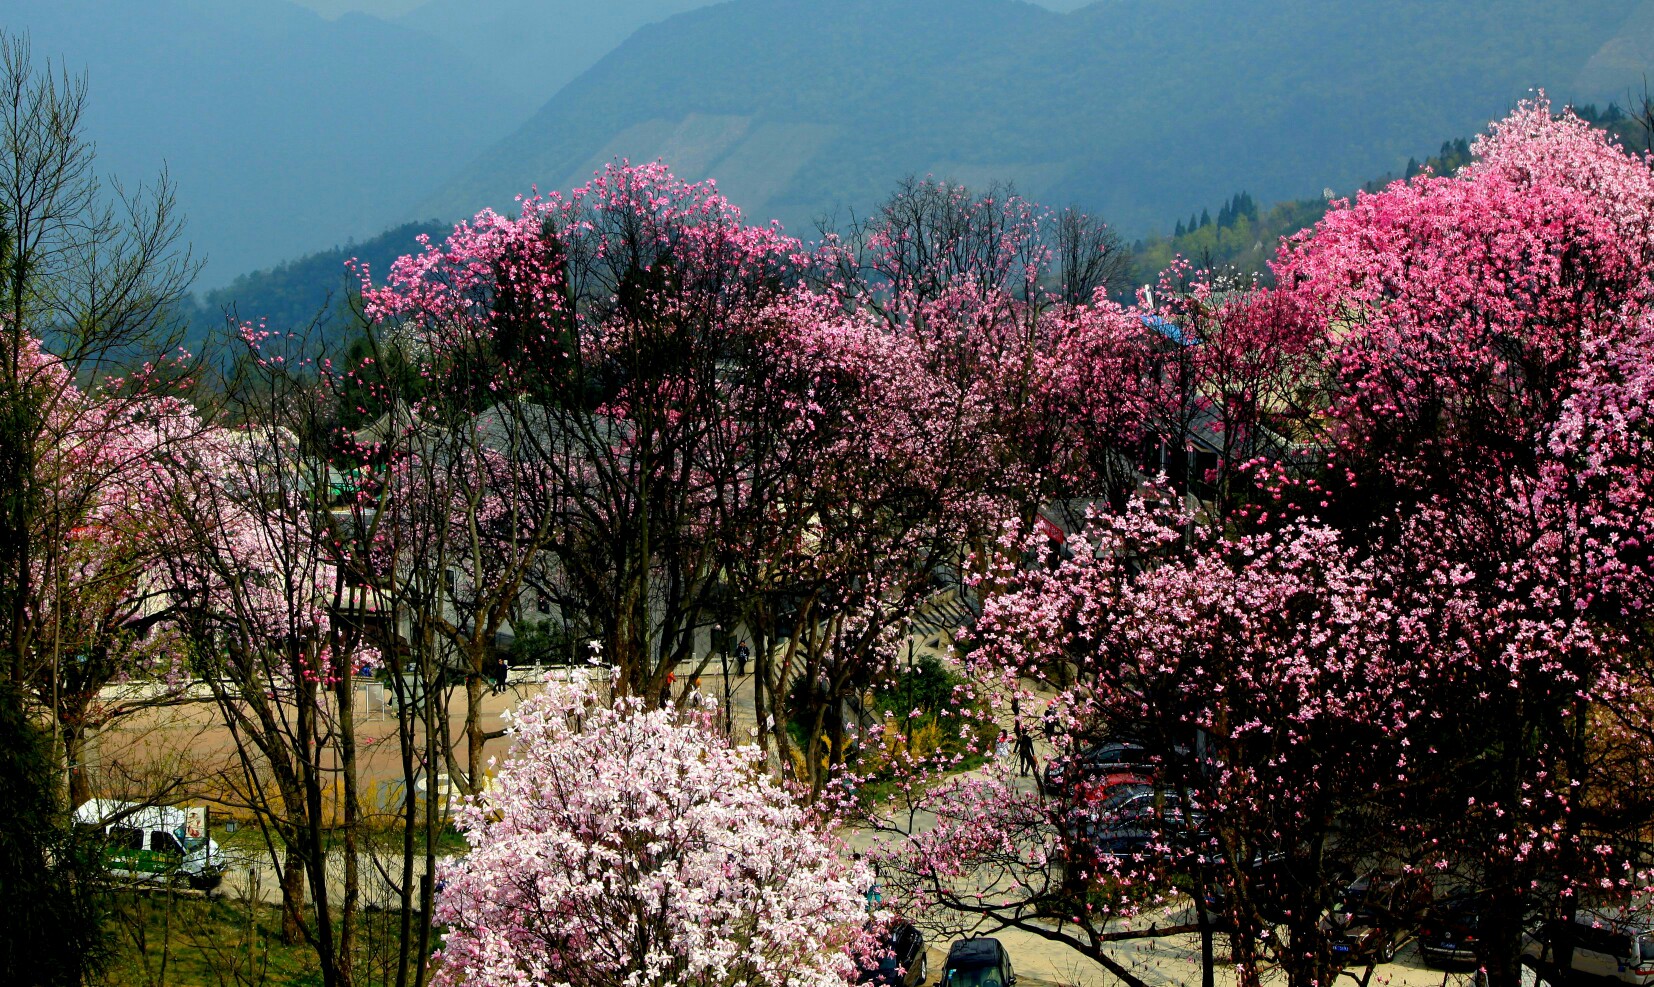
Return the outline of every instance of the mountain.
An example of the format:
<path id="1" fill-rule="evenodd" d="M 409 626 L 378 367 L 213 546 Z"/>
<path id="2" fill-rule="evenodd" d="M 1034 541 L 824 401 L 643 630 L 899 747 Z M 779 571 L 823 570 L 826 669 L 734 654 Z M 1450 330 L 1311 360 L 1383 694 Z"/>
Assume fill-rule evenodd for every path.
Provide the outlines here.
<path id="1" fill-rule="evenodd" d="M 755 219 L 777 218 L 801 234 L 823 213 L 864 212 L 906 174 L 931 174 L 973 184 L 1008 178 L 1033 199 L 1086 206 L 1133 236 L 1242 187 L 1268 202 L 1353 186 L 1371 174 L 1392 170 L 1449 134 L 1474 133 L 1537 85 L 1550 86 L 1559 97 L 1602 98 L 1623 94 L 1654 0 L 1529 0 L 1452 4 L 1429 0 L 1260 0 L 1102 0 L 1066 13 L 1011 0 L 730 0 L 645 26 L 552 97 L 531 119 L 418 206 L 419 215 L 459 216 L 485 205 L 506 206 L 516 192 L 574 186 L 611 158 L 663 159 L 683 178 L 711 177 Z"/>
<path id="2" fill-rule="evenodd" d="M 230 322 L 262 321 L 277 331 L 302 331 L 314 326 L 322 337 L 333 343 L 351 332 L 356 323 L 353 307 L 359 287 L 357 276 L 346 264 L 353 261 L 366 267 L 377 282 L 383 282 L 394 259 L 419 250 L 418 236 L 427 235 L 438 242 L 452 231 L 451 224 L 424 221 L 404 224 L 367 239 L 304 255 L 269 268 L 240 275 L 227 285 L 203 293 L 194 300 L 193 310 L 185 314 L 191 326 L 185 342 L 189 349 L 200 350 L 204 340 Z"/>
<path id="3" fill-rule="evenodd" d="M 359 14 L 328 20 L 285 0 L 0 0 L 0 25 L 31 35 L 35 56 L 89 74 L 90 106 L 85 131 L 98 145 L 100 166 L 130 184 L 149 181 L 166 164 L 189 222 L 185 233 L 211 262 L 202 284 L 222 284 L 237 272 L 264 267 L 324 244 L 382 230 L 488 145 L 518 126 L 539 101 L 501 98 L 494 83 L 450 47 L 416 30 Z"/>
<path id="4" fill-rule="evenodd" d="M 709 0 L 511 0 L 431 0 L 396 19 L 400 25 L 429 36 L 482 68 L 492 83 L 515 98 L 529 101 L 522 116 L 590 67 L 641 26 L 708 4 Z"/>
<path id="5" fill-rule="evenodd" d="M 1639 97 L 1649 91 L 1649 69 L 1654 63 L 1654 4 L 1644 3 L 1628 18 L 1616 33 L 1594 52 L 1572 81 L 1574 90 L 1586 93 Z"/>
<path id="6" fill-rule="evenodd" d="M 716 0 L 457 0 L 430 0 L 398 18 L 398 23 L 439 40 L 484 69 L 494 83 L 514 97 L 531 98 L 534 107 L 579 76 L 638 29 L 671 16 L 710 5 Z M 1042 6 L 1064 11 L 1082 6 L 1092 0 L 1039 0 Z"/>

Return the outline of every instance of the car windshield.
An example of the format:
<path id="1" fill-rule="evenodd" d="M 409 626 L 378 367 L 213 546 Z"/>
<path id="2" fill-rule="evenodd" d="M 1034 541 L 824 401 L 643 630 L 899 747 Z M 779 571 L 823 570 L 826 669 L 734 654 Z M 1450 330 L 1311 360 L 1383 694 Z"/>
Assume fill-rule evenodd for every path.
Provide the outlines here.
<path id="1" fill-rule="evenodd" d="M 1638 940 L 1641 960 L 1645 962 L 1654 961 L 1654 933 L 1643 933 Z"/>
<path id="2" fill-rule="evenodd" d="M 1335 898 L 1334 910 L 1342 912 L 1354 912 L 1363 911 L 1368 904 L 1371 896 L 1371 888 L 1369 882 L 1359 881 L 1342 889 Z"/>
<path id="3" fill-rule="evenodd" d="M 1133 785 L 1122 785 L 1119 789 L 1109 794 L 1103 803 L 1103 808 L 1121 808 L 1129 805 L 1151 803 L 1154 795 L 1153 789 L 1145 786 Z"/>
<path id="4" fill-rule="evenodd" d="M 998 968 L 993 966 L 979 967 L 949 970 L 944 982 L 948 987 L 1005 987 Z"/>

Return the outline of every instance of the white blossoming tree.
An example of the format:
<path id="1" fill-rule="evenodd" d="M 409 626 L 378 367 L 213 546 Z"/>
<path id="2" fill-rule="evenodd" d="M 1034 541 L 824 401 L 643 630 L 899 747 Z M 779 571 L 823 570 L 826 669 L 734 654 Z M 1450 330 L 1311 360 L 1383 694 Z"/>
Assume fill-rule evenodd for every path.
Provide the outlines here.
<path id="1" fill-rule="evenodd" d="M 586 685 L 550 684 L 513 714 L 513 748 L 487 793 L 457 812 L 472 851 L 444 869 L 435 918 L 447 931 L 433 982 L 441 985 L 751 985 L 755 987 L 838 987 L 855 970 L 851 952 L 863 947 L 870 874 L 845 860 L 840 845 L 766 772 L 756 748 L 735 748 L 711 729 L 709 710 L 647 709 L 636 696 L 604 702 Z"/>

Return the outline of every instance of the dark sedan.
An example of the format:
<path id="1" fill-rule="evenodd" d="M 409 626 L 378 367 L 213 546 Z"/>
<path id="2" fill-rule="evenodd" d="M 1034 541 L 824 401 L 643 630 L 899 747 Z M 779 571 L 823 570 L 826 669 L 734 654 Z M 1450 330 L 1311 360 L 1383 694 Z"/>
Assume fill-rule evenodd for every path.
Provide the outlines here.
<path id="1" fill-rule="evenodd" d="M 1432 907 L 1419 928 L 1418 939 L 1420 952 L 1425 961 L 1435 966 L 1480 962 L 1481 943 L 1479 937 L 1480 916 L 1486 904 L 1486 895 L 1477 892 L 1461 891 L 1449 895 Z"/>
<path id="2" fill-rule="evenodd" d="M 1017 982 L 1009 956 L 999 940 L 991 937 L 976 937 L 971 939 L 957 941 L 952 944 L 945 962 L 941 981 L 942 987 L 1013 987 Z"/>
<path id="3" fill-rule="evenodd" d="M 1368 961 L 1386 963 L 1392 960 L 1397 950 L 1411 937 L 1430 905 L 1430 889 L 1425 881 L 1413 875 L 1373 872 L 1359 878 L 1342 889 L 1338 900 L 1321 923 L 1334 953 L 1346 962 Z"/>

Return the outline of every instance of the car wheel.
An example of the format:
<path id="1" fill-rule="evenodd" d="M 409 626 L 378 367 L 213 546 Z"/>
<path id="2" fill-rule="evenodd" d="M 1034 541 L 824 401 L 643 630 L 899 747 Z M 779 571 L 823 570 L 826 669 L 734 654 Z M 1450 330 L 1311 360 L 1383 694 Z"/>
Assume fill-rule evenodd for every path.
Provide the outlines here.
<path id="1" fill-rule="evenodd" d="M 929 979 L 928 962 L 928 955 L 921 957 L 918 982 L 921 986 L 927 984 Z"/>
<path id="2" fill-rule="evenodd" d="M 1394 941 L 1386 937 L 1381 943 L 1376 953 L 1376 961 L 1381 964 L 1386 964 L 1393 961 L 1397 950 Z"/>

